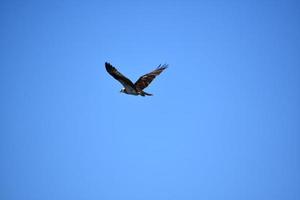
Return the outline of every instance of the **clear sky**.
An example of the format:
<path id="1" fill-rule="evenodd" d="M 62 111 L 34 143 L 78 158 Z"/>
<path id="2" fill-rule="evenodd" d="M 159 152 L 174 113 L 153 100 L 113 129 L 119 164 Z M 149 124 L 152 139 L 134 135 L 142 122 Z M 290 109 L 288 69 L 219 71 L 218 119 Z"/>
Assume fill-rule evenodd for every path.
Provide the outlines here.
<path id="1" fill-rule="evenodd" d="M 142 1 L 21 1 L 5 0 L 0 2 L 0 114 L 0 200 L 7 200 L 158 200 L 218 200 L 222 199 L 231 200 L 300 200 L 300 2 L 295 0 L 225 1 L 162 0 Z M 168 63 L 169 67 L 146 89 L 153 97 L 128 96 L 119 92 L 122 86 L 105 71 L 104 64 L 107 60 L 134 81 L 143 74 L 155 69 L 159 64 Z"/>

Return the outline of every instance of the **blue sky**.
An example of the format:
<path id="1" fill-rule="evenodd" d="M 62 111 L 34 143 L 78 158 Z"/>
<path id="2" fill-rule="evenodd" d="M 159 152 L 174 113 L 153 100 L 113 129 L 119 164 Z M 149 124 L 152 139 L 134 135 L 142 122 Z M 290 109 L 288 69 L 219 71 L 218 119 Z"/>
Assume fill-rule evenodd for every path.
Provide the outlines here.
<path id="1" fill-rule="evenodd" d="M 300 94 L 300 2 L 290 0 L 254 1 L 73 1 L 1 1 L 0 6 L 0 76 L 1 102 L 0 129 L 0 198 L 4 200 L 76 199 L 127 200 L 204 199 L 208 200 L 231 199 L 295 200 L 300 198 L 300 114 L 299 110 Z M 105 72 L 104 65 L 107 60 L 134 81 L 142 74 L 149 72 L 161 63 L 168 63 L 169 67 L 146 89 L 153 97 L 137 97 L 119 93 L 122 86 Z"/>

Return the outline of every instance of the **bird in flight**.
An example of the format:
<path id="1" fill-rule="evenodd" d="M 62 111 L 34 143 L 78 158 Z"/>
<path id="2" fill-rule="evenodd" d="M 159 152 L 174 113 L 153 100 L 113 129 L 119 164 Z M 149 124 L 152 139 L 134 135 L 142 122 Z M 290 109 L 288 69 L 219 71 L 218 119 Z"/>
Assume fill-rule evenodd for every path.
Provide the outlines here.
<path id="1" fill-rule="evenodd" d="M 105 61 L 105 67 L 108 73 L 117 80 L 125 87 L 123 88 L 122 88 L 120 92 L 131 95 L 135 95 L 135 96 L 139 95 L 144 96 L 151 96 L 153 95 L 148 93 L 144 91 L 143 91 L 155 78 L 157 76 L 164 70 L 169 66 L 167 64 L 161 65 L 160 65 L 154 70 L 153 71 L 142 76 L 134 83 L 129 79 L 122 74 L 114 67 L 109 63 Z"/>

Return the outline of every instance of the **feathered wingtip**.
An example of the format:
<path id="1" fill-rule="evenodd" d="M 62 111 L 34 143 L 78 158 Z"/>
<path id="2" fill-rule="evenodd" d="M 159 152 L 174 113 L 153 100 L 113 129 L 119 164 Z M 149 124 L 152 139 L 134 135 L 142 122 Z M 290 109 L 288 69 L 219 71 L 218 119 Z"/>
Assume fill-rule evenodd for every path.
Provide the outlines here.
<path id="1" fill-rule="evenodd" d="M 105 62 L 105 67 L 107 72 L 111 74 L 115 71 L 117 70 L 108 62 Z"/>
<path id="2" fill-rule="evenodd" d="M 108 68 L 113 67 L 109 62 L 105 62 L 105 67 Z"/>
<path id="3" fill-rule="evenodd" d="M 164 70 L 164 69 L 168 68 L 168 64 L 162 64 L 164 65 L 159 64 L 159 66 L 155 69 L 160 69 Z"/>

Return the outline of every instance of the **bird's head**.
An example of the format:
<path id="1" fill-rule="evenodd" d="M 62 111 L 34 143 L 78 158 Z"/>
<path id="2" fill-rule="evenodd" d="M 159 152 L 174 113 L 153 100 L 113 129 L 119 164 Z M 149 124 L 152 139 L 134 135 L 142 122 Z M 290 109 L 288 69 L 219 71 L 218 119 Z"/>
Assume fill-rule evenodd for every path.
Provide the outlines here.
<path id="1" fill-rule="evenodd" d="M 123 88 L 119 91 L 122 93 L 125 93 L 125 88 Z"/>

